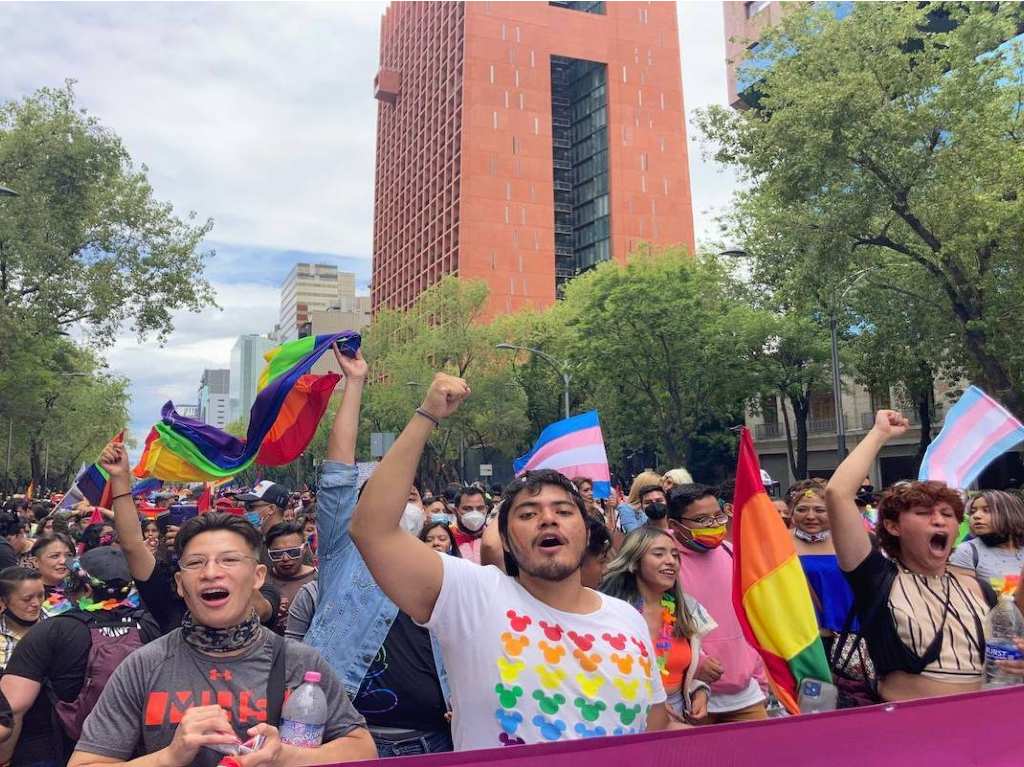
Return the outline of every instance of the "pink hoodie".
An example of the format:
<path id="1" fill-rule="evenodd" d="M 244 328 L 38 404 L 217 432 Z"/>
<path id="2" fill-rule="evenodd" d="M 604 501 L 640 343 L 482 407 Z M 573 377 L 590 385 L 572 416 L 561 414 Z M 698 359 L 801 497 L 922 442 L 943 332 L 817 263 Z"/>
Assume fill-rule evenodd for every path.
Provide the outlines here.
<path id="1" fill-rule="evenodd" d="M 705 553 L 699 553 L 680 545 L 680 578 L 683 591 L 692 596 L 705 607 L 718 626 L 703 638 L 701 655 L 716 658 L 723 666 L 723 676 L 710 687 L 712 694 L 736 694 L 746 689 L 753 676 L 764 689 L 767 685 L 762 660 L 757 652 L 746 642 L 732 602 L 733 561 L 730 544 L 726 543 Z"/>

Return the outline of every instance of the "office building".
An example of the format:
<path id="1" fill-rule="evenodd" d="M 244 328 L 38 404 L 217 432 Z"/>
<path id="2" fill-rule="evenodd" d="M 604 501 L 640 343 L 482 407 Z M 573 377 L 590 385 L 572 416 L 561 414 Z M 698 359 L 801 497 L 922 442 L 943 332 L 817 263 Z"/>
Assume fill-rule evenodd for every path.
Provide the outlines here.
<path id="1" fill-rule="evenodd" d="M 180 416 L 194 419 L 199 417 L 199 406 L 194 404 L 186 404 L 182 405 L 176 405 L 175 409 Z"/>
<path id="2" fill-rule="evenodd" d="M 229 377 L 229 422 L 241 419 L 247 419 L 256 396 L 259 377 L 265 364 L 264 353 L 276 345 L 273 341 L 260 335 L 248 334 L 239 337 L 232 348 Z"/>
<path id="3" fill-rule="evenodd" d="M 230 369 L 206 369 L 203 373 L 198 392 L 199 419 L 206 423 L 222 429 L 229 423 L 230 409 Z"/>
<path id="4" fill-rule="evenodd" d="M 388 7 L 381 24 L 380 67 L 374 82 L 378 108 L 372 291 L 373 307 L 408 308 L 421 292 L 448 274 L 486 281 L 490 290 L 489 315 L 552 304 L 566 280 L 606 259 L 620 260 L 646 244 L 694 246 L 676 7 L 675 2 L 395 2 Z"/>
<path id="5" fill-rule="evenodd" d="M 303 328 L 310 322 L 310 313 L 314 311 L 324 311 L 332 308 L 344 312 L 356 312 L 358 304 L 355 287 L 356 274 L 340 271 L 335 265 L 297 263 L 288 274 L 281 289 L 280 306 L 280 315 L 274 335 L 275 340 L 283 342 L 301 337 Z"/>

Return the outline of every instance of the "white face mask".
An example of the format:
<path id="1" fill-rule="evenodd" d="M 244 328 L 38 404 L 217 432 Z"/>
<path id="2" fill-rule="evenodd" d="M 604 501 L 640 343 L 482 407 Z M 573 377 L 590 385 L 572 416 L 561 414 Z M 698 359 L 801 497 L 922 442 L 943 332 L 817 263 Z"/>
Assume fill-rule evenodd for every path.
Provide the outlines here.
<path id="1" fill-rule="evenodd" d="M 486 516 L 483 512 L 477 511 L 470 511 L 461 515 L 461 522 L 464 527 L 471 532 L 476 532 L 482 528 L 486 520 Z"/>
<path id="2" fill-rule="evenodd" d="M 405 530 L 414 536 L 418 536 L 424 524 L 424 512 L 422 508 L 407 502 L 399 525 Z"/>

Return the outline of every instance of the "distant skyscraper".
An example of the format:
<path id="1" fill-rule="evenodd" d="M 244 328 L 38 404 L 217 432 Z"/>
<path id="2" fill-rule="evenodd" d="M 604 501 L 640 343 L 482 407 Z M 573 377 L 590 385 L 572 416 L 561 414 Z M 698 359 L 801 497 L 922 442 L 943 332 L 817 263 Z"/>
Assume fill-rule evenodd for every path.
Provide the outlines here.
<path id="1" fill-rule="evenodd" d="M 263 354 L 276 345 L 266 337 L 253 334 L 239 336 L 232 350 L 229 379 L 229 422 L 248 417 L 257 393 L 257 385 L 260 374 L 265 364 Z"/>
<path id="2" fill-rule="evenodd" d="M 378 107 L 372 288 L 373 308 L 409 306 L 423 290 L 450 274 L 488 282 L 491 315 L 526 307 L 551 305 L 566 280 L 608 258 L 622 261 L 642 244 L 694 246 L 676 4 L 672 2 L 392 2 L 381 23 L 380 68 L 374 84 Z"/>
<path id="3" fill-rule="evenodd" d="M 338 310 L 344 312 L 354 312 L 358 304 L 355 289 L 355 274 L 341 271 L 333 265 L 298 263 L 289 272 L 281 289 L 280 312 L 275 338 L 282 342 L 300 337 L 311 320 L 312 311 Z"/>
<path id="4" fill-rule="evenodd" d="M 230 390 L 230 369 L 205 369 L 202 377 L 198 395 L 199 411 L 198 418 L 204 422 L 222 429 L 229 423 L 230 410 L 229 402 Z"/>

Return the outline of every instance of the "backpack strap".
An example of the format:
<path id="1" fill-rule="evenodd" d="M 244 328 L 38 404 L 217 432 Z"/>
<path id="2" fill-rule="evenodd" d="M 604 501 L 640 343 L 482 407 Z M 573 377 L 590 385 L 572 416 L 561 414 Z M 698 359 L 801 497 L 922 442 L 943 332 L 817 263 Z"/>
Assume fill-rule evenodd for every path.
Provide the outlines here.
<path id="1" fill-rule="evenodd" d="M 978 567 L 980 558 L 980 554 L 977 545 L 975 545 L 975 538 L 968 542 L 971 549 L 972 554 L 973 568 L 976 572 Z"/>
<path id="2" fill-rule="evenodd" d="M 874 599 L 864 614 L 857 631 L 853 632 L 853 624 L 857 617 L 858 610 L 856 603 L 852 606 L 847 616 L 843 630 L 833 643 L 833 654 L 829 659 L 831 667 L 837 672 L 842 671 L 849 665 L 860 639 L 862 639 L 865 628 L 874 621 L 878 613 L 887 602 L 897 574 L 895 568 L 888 568 L 875 594 Z M 855 637 L 855 642 L 851 643 L 851 649 L 844 660 L 840 658 L 843 648 L 851 636 Z"/>
<path id="3" fill-rule="evenodd" d="M 275 727 L 279 727 L 285 692 L 285 664 L 286 658 L 285 639 L 275 633 L 271 632 L 273 647 L 272 660 L 267 689 L 267 723 Z"/>

